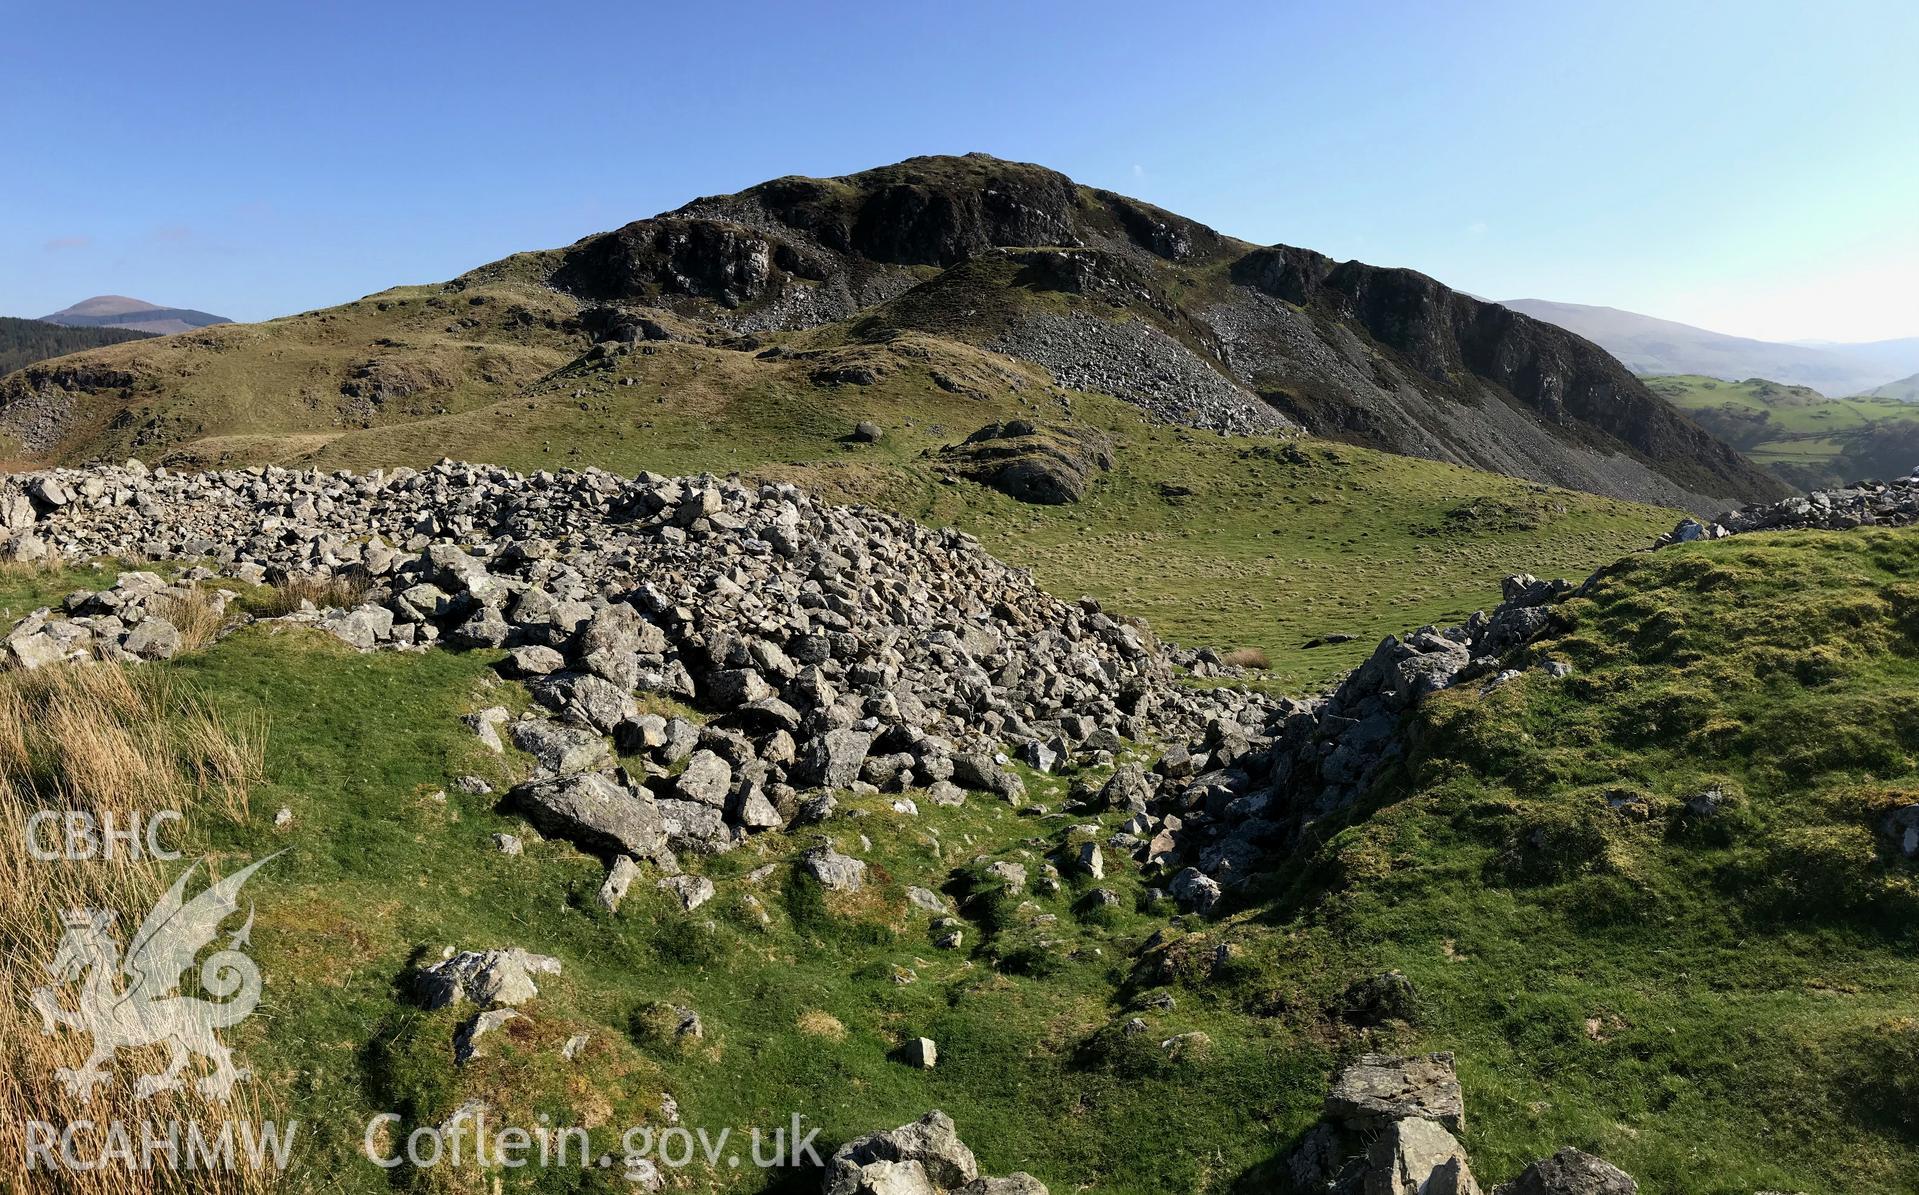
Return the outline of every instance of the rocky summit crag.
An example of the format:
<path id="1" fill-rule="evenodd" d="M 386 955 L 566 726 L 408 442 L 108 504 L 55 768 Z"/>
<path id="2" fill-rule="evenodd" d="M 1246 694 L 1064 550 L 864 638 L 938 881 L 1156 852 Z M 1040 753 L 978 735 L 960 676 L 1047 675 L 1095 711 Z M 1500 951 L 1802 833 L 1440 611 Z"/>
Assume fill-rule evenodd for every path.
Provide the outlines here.
<path id="1" fill-rule="evenodd" d="M 652 387 L 695 348 L 740 355 L 742 373 L 769 385 L 854 389 L 906 375 L 919 396 L 952 406 L 987 386 L 1018 385 L 1034 369 L 1065 393 L 1110 393 L 1157 420 L 1229 434 L 1302 428 L 1355 443 L 1623 498 L 1705 510 L 1781 494 L 1779 484 L 1686 419 L 1595 346 L 1555 327 L 1458 293 L 1415 272 L 1336 262 L 1289 246 L 1256 247 L 1134 199 L 1081 185 L 1045 168 L 974 155 L 919 158 L 837 179 L 783 178 L 728 196 L 709 197 L 557 250 L 517 255 L 415 296 L 397 292 L 263 326 L 202 329 L 154 348 L 131 346 L 36 365 L 0 382 L 0 426 L 28 452 L 65 463 L 127 455 L 283 461 L 326 445 L 315 437 L 449 420 L 472 436 L 504 417 L 514 401 L 565 394 L 588 399 L 611 383 Z M 641 348 L 612 379 L 580 366 L 609 345 Z"/>

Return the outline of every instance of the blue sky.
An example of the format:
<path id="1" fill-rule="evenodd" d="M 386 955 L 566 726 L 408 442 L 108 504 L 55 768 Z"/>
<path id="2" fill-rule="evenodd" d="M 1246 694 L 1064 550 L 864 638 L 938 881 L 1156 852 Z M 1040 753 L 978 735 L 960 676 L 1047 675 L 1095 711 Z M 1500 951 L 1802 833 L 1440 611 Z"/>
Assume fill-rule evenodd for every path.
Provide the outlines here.
<path id="1" fill-rule="evenodd" d="M 1135 194 L 1244 238 L 1419 269 L 1476 294 L 1608 304 L 1763 338 L 1865 339 L 1919 334 L 1919 6 L 1900 2 L 1586 3 L 945 4 L 293 3 L 0 3 L 0 100 L 9 168 L 0 187 L 0 314 L 41 315 L 95 292 L 121 293 L 253 319 L 339 302 L 398 283 L 436 281 L 517 250 L 551 246 L 712 193 L 791 173 L 837 175 L 919 153 L 980 151 L 1052 165 L 1082 181 Z"/>

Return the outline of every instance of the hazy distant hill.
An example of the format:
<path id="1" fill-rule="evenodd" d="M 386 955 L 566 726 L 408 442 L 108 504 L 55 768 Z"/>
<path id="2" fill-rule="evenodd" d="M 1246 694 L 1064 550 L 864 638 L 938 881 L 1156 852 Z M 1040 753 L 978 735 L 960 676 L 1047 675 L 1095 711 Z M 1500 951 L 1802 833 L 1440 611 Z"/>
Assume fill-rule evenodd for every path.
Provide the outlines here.
<path id="1" fill-rule="evenodd" d="M 123 296 L 105 295 L 86 299 L 63 310 L 41 318 L 48 323 L 73 327 L 106 327 L 127 329 L 159 335 L 171 334 L 208 326 L 231 323 L 228 318 L 197 310 L 166 307 Z"/>
<path id="2" fill-rule="evenodd" d="M 1830 397 L 1861 394 L 1919 370 L 1919 338 L 1852 344 L 1792 344 L 1740 338 L 1613 308 L 1530 299 L 1502 300 L 1504 306 L 1571 331 L 1599 344 L 1634 372 L 1644 375 L 1701 375 L 1731 380 L 1766 378 L 1783 384 L 1809 386 Z"/>
<path id="3" fill-rule="evenodd" d="M 119 328 L 91 327 L 67 327 L 38 320 L 0 317 L 0 376 L 35 362 L 103 346 L 147 338 L 149 333 Z"/>
<path id="4" fill-rule="evenodd" d="M 1904 402 L 1919 403 L 1919 374 L 1914 375 L 1876 388 L 1869 393 L 1870 397 L 1895 399 Z"/>

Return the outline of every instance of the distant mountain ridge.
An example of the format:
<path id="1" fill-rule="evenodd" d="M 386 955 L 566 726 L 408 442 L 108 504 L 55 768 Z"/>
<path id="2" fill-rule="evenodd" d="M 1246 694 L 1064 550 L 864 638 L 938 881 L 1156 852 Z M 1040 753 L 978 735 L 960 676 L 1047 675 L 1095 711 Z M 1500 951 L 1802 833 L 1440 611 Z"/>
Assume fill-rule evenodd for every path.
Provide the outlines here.
<path id="1" fill-rule="evenodd" d="M 1919 371 L 1919 337 L 1853 344 L 1772 342 L 1733 336 L 1615 308 L 1533 299 L 1501 300 L 1501 305 L 1578 334 L 1604 348 L 1637 375 L 1700 375 L 1734 381 L 1757 377 L 1788 385 L 1808 386 L 1831 398 L 1859 395 Z"/>
<path id="2" fill-rule="evenodd" d="M 71 327 L 105 327 L 127 329 L 158 335 L 164 335 L 233 322 L 226 317 L 191 309 L 165 307 L 125 296 L 101 295 L 84 300 L 60 311 L 40 318 L 42 322 Z"/>

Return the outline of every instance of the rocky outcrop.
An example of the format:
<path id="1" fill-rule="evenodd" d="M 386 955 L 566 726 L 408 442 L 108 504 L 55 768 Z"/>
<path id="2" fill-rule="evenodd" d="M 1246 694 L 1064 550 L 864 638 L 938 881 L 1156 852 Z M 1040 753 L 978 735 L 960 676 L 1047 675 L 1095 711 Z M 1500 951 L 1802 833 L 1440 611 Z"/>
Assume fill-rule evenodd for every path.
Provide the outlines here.
<path id="1" fill-rule="evenodd" d="M 953 1120 L 936 1109 L 912 1123 L 893 1130 L 871 1133 L 848 1142 L 833 1153 L 827 1164 L 822 1186 L 823 1195 L 1048 1195 L 1048 1189 L 1032 1176 L 1019 1171 L 1005 1178 L 982 1177 L 973 1152 L 959 1137 Z"/>
<path id="2" fill-rule="evenodd" d="M 781 294 L 800 279 L 820 280 L 827 266 L 808 259 L 799 248 L 747 228 L 715 220 L 661 217 L 635 222 L 613 232 L 589 238 L 566 250 L 553 277 L 554 285 L 585 300 L 654 306 L 670 298 L 699 299 L 731 309 Z"/>
<path id="3" fill-rule="evenodd" d="M 697 199 L 673 214 L 684 216 L 716 216 L 802 238 L 834 252 L 896 266 L 951 266 L 988 247 L 1077 245 L 1078 187 L 1063 174 L 1033 165 L 1007 162 L 978 153 L 960 157 L 920 157 L 839 179 L 781 178 L 733 195 Z"/>
<path id="4" fill-rule="evenodd" d="M 1818 530 L 1837 531 L 1870 526 L 1893 527 L 1919 524 L 1919 469 L 1910 476 L 1887 482 L 1869 482 L 1841 489 L 1814 492 L 1770 503 L 1749 505 L 1721 514 L 1713 521 L 1690 519 L 1681 522 L 1654 546 L 1718 538 L 1746 532 L 1789 530 Z"/>
<path id="5" fill-rule="evenodd" d="M 939 451 L 938 461 L 955 474 L 994 488 L 1021 502 L 1053 505 L 1078 502 L 1096 477 L 1112 467 L 1111 447 L 1104 438 L 1089 430 L 1073 427 L 1039 427 L 1027 421 L 1015 420 L 980 428 L 960 444 Z"/>
<path id="6" fill-rule="evenodd" d="M 1457 292 L 1417 272 L 1336 261 L 1310 250 L 1275 246 L 1249 252 L 1231 264 L 1231 277 L 1242 286 L 1303 313 L 1336 343 L 1333 358 L 1302 358 L 1268 330 L 1240 327 L 1239 348 L 1227 354 L 1260 390 L 1310 430 L 1362 440 L 1375 446 L 1601 492 L 1699 508 L 1778 495 L 1785 487 L 1661 399 L 1599 347 L 1563 329 Z M 1345 369 L 1338 359 L 1366 345 L 1374 378 L 1342 394 L 1332 392 Z M 1341 335 L 1358 335 L 1363 344 L 1337 346 Z M 1246 314 L 1223 313 L 1228 324 L 1243 324 Z M 1514 406 L 1519 421 L 1489 403 Z"/>
<path id="7" fill-rule="evenodd" d="M 1165 421 L 1230 433 L 1305 428 L 1379 447 L 1621 497 L 1704 510 L 1779 494 L 1783 487 L 1656 396 L 1597 346 L 1558 328 L 1464 295 L 1412 271 L 1381 269 L 1286 246 L 1251 248 L 1190 220 L 1035 166 L 971 155 L 919 158 L 837 179 L 783 178 L 734 195 L 709 197 L 570 249 L 555 282 L 575 294 L 632 303 L 684 298 L 702 313 L 742 330 L 806 327 L 843 318 L 885 301 L 884 327 L 960 336 L 1045 367 L 1065 388 L 1115 394 Z M 1196 303 L 1190 279 L 1173 271 L 1202 264 L 1222 270 L 1233 284 Z M 1019 298 L 1030 291 L 1074 296 L 1087 302 L 1068 314 Z"/>
<path id="8" fill-rule="evenodd" d="M 91 354 L 42 362 L 0 377 L 0 429 L 12 435 L 27 452 L 40 453 L 54 446 L 72 423 L 85 399 L 94 395 L 124 397 L 140 380 L 132 370 L 94 360 Z"/>

